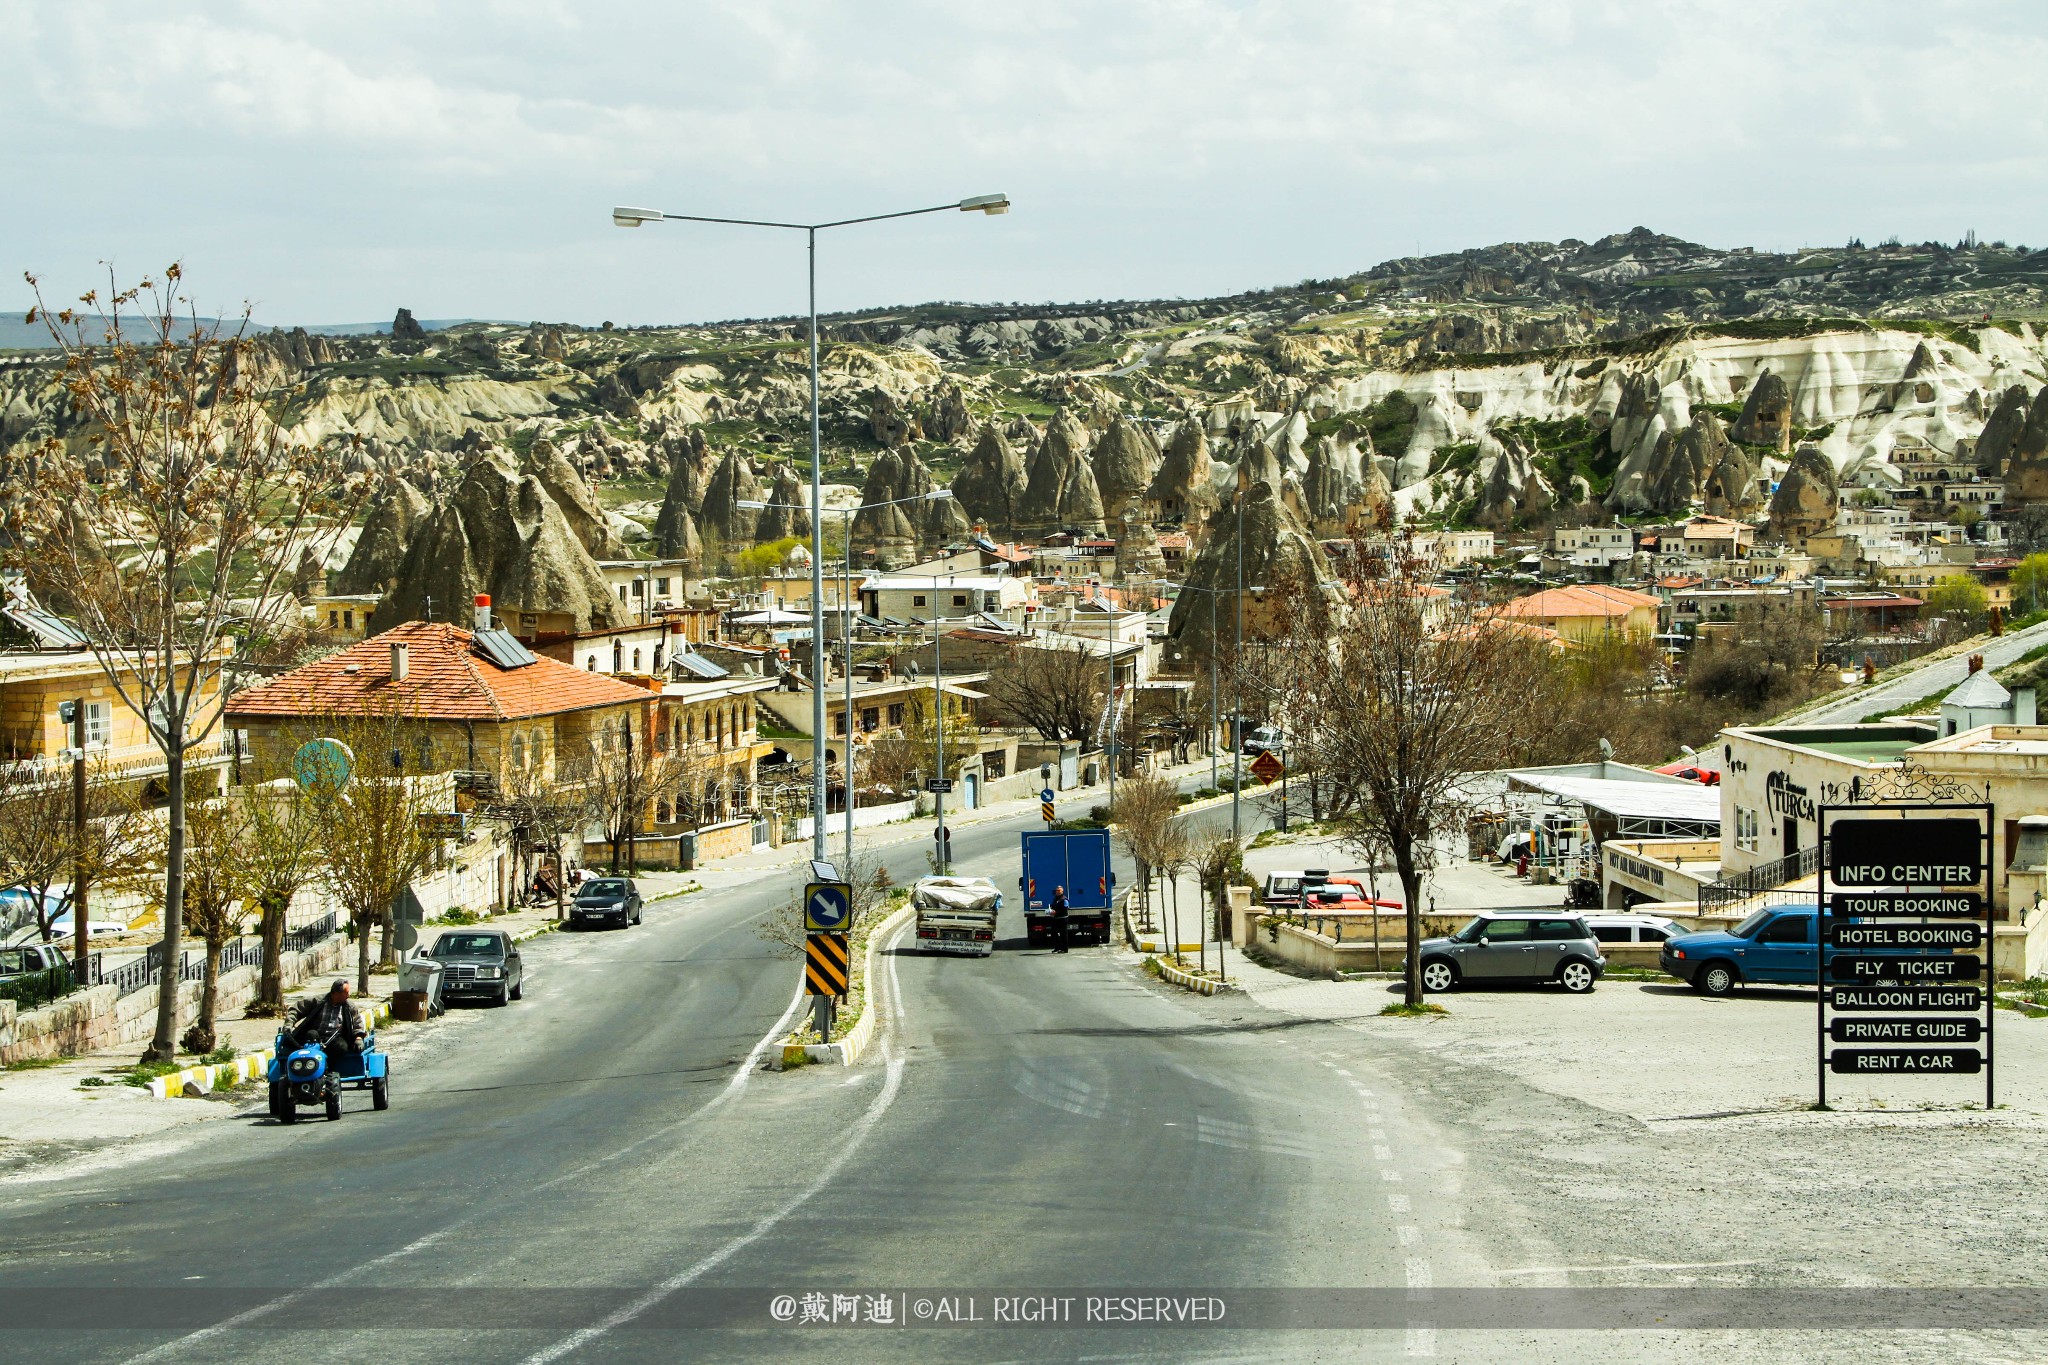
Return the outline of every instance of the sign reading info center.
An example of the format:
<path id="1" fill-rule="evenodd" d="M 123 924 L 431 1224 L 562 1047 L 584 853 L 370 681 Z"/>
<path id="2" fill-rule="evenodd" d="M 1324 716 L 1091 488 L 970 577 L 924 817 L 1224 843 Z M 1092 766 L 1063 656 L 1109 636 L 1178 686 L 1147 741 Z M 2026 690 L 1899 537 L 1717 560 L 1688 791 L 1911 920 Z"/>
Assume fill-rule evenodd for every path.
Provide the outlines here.
<path id="1" fill-rule="evenodd" d="M 1818 1030 L 1820 1103 L 1826 1106 L 1828 1075 L 1985 1076 L 1985 1106 L 1992 1104 L 1990 991 L 1974 985 L 1992 965 L 1979 952 L 1991 939 L 1991 909 L 1985 879 L 1992 810 L 1988 805 L 1820 807 L 1821 858 Z"/>

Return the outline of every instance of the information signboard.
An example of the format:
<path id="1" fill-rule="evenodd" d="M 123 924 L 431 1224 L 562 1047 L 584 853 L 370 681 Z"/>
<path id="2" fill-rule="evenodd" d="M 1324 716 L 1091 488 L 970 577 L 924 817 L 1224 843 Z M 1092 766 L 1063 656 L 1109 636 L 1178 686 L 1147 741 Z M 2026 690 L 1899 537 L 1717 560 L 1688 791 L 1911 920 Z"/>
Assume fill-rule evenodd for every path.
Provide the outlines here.
<path id="1" fill-rule="evenodd" d="M 1829 1076 L 1985 1075 L 1985 1107 L 1995 1102 L 1991 1074 L 1993 1015 L 1990 989 L 1976 984 L 1987 975 L 1992 908 L 1986 868 L 1994 813 L 1988 804 L 1820 806 L 1822 935 L 1816 961 L 1819 1100 L 1825 1107 Z"/>

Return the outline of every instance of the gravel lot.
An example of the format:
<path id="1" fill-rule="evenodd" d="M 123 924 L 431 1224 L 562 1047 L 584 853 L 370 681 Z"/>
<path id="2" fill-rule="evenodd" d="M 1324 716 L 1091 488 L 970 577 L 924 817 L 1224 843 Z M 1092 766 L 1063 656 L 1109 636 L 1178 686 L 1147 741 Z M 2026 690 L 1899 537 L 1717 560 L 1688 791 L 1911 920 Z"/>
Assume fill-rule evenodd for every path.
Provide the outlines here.
<path id="1" fill-rule="evenodd" d="M 1218 998 L 1210 1007 L 1238 1018 L 1275 1012 L 1330 1021 L 1337 1055 L 1428 1096 L 1409 1116 L 1414 1140 L 1440 1142 L 1460 1168 L 1463 1230 L 1495 1286 L 1837 1288 L 2048 1285 L 2048 1175 L 2037 1155 L 2048 1138 L 2048 1022 L 1997 1014 L 1999 1109 L 1982 1111 L 1981 1077 L 1830 1083 L 1835 1112 L 1812 1112 L 1816 1068 L 1813 993 L 1751 988 L 1723 1001 L 1700 998 L 1676 983 L 1609 980 L 1585 998 L 1543 988 L 1474 989 L 1439 997 L 1449 1016 L 1415 1020 L 1378 1018 L 1377 1009 L 1395 996 L 1387 982 L 1309 982 L 1245 964 L 1246 996 Z M 1729 1359 L 2036 1361 L 2048 1356 L 2048 1336 L 2027 1331 L 1778 1333 L 1685 1333 L 1682 1350 L 1714 1339 Z M 1446 1356 L 1481 1359 L 1483 1333 L 1446 1338 Z M 1561 1357 L 1578 1355 L 1570 1332 L 1552 1335 Z"/>

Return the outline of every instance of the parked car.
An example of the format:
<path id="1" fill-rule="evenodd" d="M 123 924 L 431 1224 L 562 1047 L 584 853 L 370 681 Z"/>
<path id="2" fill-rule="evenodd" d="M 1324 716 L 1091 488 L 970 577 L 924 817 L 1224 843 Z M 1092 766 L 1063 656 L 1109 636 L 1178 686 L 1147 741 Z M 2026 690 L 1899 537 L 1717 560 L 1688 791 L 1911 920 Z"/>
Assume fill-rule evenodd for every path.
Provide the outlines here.
<path id="1" fill-rule="evenodd" d="M 1246 755 L 1255 755 L 1269 751 L 1279 752 L 1282 748 L 1282 738 L 1276 726 L 1260 725 L 1244 732 L 1239 751 Z"/>
<path id="2" fill-rule="evenodd" d="M 1499 981 L 1555 981 L 1574 994 L 1591 991 L 1607 965 L 1594 935 L 1582 917 L 1548 913 L 1488 912 L 1475 917 L 1452 936 L 1424 940 L 1419 951 L 1421 983 L 1427 992 L 1444 992 L 1463 984 Z"/>
<path id="3" fill-rule="evenodd" d="M 523 997 L 523 966 L 518 948 L 505 930 L 463 928 L 444 931 L 434 944 L 430 955 L 443 965 L 441 992 L 442 999 L 481 998 L 500 1006 Z"/>
<path id="4" fill-rule="evenodd" d="M 0 948 L 0 981 L 39 973 L 70 965 L 70 960 L 63 943 L 42 944 L 38 943 Z"/>
<path id="5" fill-rule="evenodd" d="M 1692 760 L 1682 760 L 1655 768 L 1653 771 L 1661 774 L 1679 777 L 1708 786 L 1719 786 L 1721 778 L 1719 772 Z"/>
<path id="6" fill-rule="evenodd" d="M 584 883 L 578 890 L 570 907 L 569 920 L 572 927 L 609 923 L 621 928 L 642 923 L 643 900 L 633 879 L 618 877 L 598 877 Z"/>
<path id="7" fill-rule="evenodd" d="M 1675 921 L 1661 916 L 1632 913 L 1604 913 L 1583 916 L 1598 942 L 1615 944 L 1638 943 L 1662 943 L 1671 938 L 1693 931 Z"/>
<path id="8" fill-rule="evenodd" d="M 1817 911 L 1813 905 L 1761 908 L 1731 929 L 1684 933 L 1667 941 L 1660 956 L 1660 968 L 1707 995 L 1724 996 L 1743 983 L 1814 984 L 1817 970 Z"/>

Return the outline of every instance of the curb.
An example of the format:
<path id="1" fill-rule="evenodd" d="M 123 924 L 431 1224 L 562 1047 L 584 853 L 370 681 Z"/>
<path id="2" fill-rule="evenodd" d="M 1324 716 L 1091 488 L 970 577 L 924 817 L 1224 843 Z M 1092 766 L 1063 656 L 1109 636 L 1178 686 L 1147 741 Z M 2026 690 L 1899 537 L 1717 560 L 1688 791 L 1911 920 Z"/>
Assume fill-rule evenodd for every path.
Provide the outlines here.
<path id="1" fill-rule="evenodd" d="M 880 1008 L 876 986 L 875 961 L 878 945 L 915 916 L 914 901 L 907 901 L 870 932 L 863 955 L 863 975 L 867 993 L 867 1005 L 860 1020 L 840 1043 L 840 1062 L 849 1066 L 856 1064 L 872 1042 L 879 1029 Z"/>
<path id="2" fill-rule="evenodd" d="M 915 914 L 915 903 L 907 901 L 871 929 L 864 949 L 862 974 L 867 993 L 867 1004 L 860 1019 L 846 1035 L 837 1041 L 817 1044 L 780 1044 L 780 1070 L 806 1064 L 855 1065 L 871 1044 L 878 1029 L 879 1012 L 874 972 L 877 946 Z"/>
<path id="3" fill-rule="evenodd" d="M 201 1095 L 210 1094 L 217 1085 L 224 1083 L 230 1085 L 264 1076 L 274 1054 L 271 1048 L 245 1055 L 230 1062 L 190 1067 L 151 1079 L 146 1088 L 152 1097 L 158 1099 L 179 1098 L 188 1091 Z"/>
<path id="4" fill-rule="evenodd" d="M 1212 996 L 1225 987 L 1224 983 L 1182 971 L 1163 958 L 1153 956 L 1151 960 L 1162 979 L 1198 994 Z"/>

